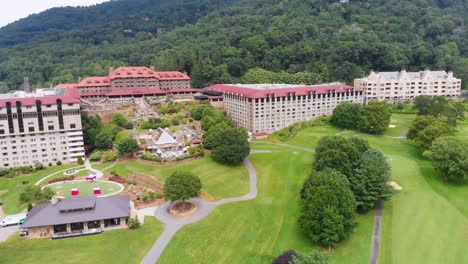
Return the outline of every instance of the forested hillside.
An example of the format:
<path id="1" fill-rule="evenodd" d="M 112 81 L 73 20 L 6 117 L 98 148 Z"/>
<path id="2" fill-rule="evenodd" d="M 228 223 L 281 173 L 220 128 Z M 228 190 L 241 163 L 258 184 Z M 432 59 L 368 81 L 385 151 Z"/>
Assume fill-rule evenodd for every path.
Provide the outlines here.
<path id="1" fill-rule="evenodd" d="M 28 76 L 34 85 L 47 86 L 61 82 L 75 82 L 80 77 L 106 74 L 109 66 L 128 65 L 152 65 L 161 70 L 181 70 L 191 75 L 195 88 L 218 82 L 279 82 L 312 83 L 340 80 L 349 82 L 372 69 L 380 71 L 407 69 L 417 71 L 425 68 L 454 70 L 456 76 L 463 78 L 466 88 L 468 80 L 468 1 L 458 0 L 384 0 L 352 1 L 347 4 L 341 4 L 336 0 L 121 0 L 85 8 L 56 8 L 27 18 L 0 29 L 0 90 L 20 88 L 24 76 Z"/>

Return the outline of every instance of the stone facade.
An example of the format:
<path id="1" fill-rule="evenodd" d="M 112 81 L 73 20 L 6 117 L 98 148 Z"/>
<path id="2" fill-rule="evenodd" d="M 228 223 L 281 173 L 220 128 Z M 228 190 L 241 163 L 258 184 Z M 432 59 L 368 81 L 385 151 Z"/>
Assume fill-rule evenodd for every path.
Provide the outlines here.
<path id="1" fill-rule="evenodd" d="M 271 85 L 216 85 L 206 88 L 210 90 L 222 92 L 223 94 L 224 109 L 236 125 L 244 127 L 253 133 L 258 133 L 265 132 L 269 133 L 277 131 L 295 123 L 313 119 L 317 117 L 330 115 L 338 104 L 346 101 L 358 103 L 363 103 L 363 94 L 362 90 L 340 84 L 334 84 L 314 86 L 303 86 L 283 84 L 273 84 Z"/>
<path id="2" fill-rule="evenodd" d="M 60 162 L 76 162 L 79 157 L 84 157 L 84 147 L 79 99 L 72 98 L 68 96 L 40 96 L 38 97 L 24 97 L 6 98 L 0 99 L 0 167 L 12 167 L 33 165 L 37 162 L 44 164 Z"/>
<path id="3" fill-rule="evenodd" d="M 454 77 L 453 72 L 437 71 L 431 71 L 427 70 L 419 72 L 407 72 L 403 70 L 400 72 L 371 72 L 367 77 L 359 79 L 355 79 L 354 86 L 365 91 L 364 93 L 366 102 L 373 100 L 392 102 L 405 101 L 411 100 L 420 95 L 437 96 L 444 96 L 448 98 L 456 98 L 460 96 L 461 92 L 461 80 Z"/>

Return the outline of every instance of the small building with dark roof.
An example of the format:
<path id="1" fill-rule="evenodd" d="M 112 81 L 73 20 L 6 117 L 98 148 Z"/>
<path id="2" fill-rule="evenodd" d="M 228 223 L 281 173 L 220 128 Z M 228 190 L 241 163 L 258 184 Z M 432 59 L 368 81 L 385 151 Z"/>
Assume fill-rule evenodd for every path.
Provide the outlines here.
<path id="1" fill-rule="evenodd" d="M 34 206 L 21 227 L 27 238 L 42 238 L 46 237 L 55 238 L 71 237 L 76 236 L 100 233 L 108 229 L 123 228 L 127 227 L 127 220 L 131 217 L 132 204 L 128 195 L 120 196 L 98 197 L 92 196 L 80 196 L 68 197 L 63 200 L 56 203 L 45 203 Z"/>

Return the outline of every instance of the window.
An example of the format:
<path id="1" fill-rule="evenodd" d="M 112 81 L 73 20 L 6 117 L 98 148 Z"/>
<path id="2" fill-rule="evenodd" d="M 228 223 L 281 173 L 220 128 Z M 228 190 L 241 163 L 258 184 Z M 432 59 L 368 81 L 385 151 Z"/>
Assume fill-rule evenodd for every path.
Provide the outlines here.
<path id="1" fill-rule="evenodd" d="M 76 124 L 72 123 L 74 124 L 70 124 L 70 128 L 72 129 L 76 128 Z"/>

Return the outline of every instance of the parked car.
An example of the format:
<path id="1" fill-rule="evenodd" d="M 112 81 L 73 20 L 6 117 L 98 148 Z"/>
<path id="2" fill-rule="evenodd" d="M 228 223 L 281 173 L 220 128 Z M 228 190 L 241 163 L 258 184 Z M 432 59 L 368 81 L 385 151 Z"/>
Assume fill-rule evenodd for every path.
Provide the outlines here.
<path id="1" fill-rule="evenodd" d="M 21 213 L 23 214 L 10 215 L 6 216 L 0 223 L 0 227 L 4 227 L 12 225 L 17 225 L 22 223 L 26 220 L 27 214 L 25 213 Z"/>

